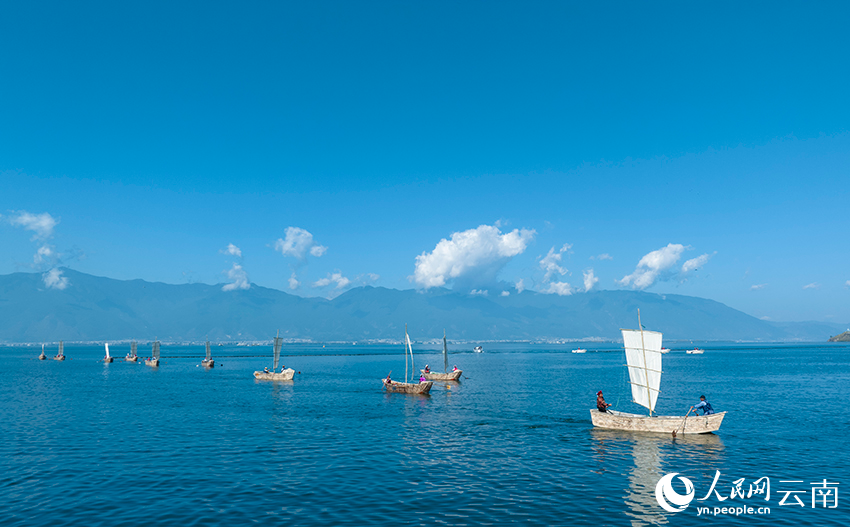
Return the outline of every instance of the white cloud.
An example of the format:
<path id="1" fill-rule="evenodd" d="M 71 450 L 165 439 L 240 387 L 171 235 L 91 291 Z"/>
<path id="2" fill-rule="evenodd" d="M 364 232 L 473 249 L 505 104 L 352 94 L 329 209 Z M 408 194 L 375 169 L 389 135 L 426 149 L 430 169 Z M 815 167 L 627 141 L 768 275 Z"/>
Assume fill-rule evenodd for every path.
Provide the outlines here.
<path id="1" fill-rule="evenodd" d="M 613 260 L 613 257 L 611 256 L 607 253 L 602 253 L 595 258 L 598 260 Z"/>
<path id="2" fill-rule="evenodd" d="M 768 321 L 772 320 L 771 317 L 767 316 L 762 316 L 758 319 Z"/>
<path id="3" fill-rule="evenodd" d="M 701 267 L 713 256 L 706 253 L 698 257 L 691 259 L 687 260 L 683 265 L 681 270 L 683 274 L 691 271 L 696 270 Z"/>
<path id="4" fill-rule="evenodd" d="M 43 244 L 37 251 L 33 259 L 35 268 L 46 262 L 54 263 L 58 261 L 58 258 L 55 252 L 55 247 L 47 244 Z"/>
<path id="5" fill-rule="evenodd" d="M 590 291 L 593 287 L 600 279 L 594 275 L 594 270 L 591 268 L 583 272 L 584 290 L 586 292 Z"/>
<path id="6" fill-rule="evenodd" d="M 339 272 L 332 273 L 334 274 L 328 273 L 327 278 L 320 279 L 313 283 L 313 287 L 325 287 L 332 284 L 336 283 L 335 289 L 340 289 L 344 288 L 350 284 L 351 280 L 345 277 Z"/>
<path id="7" fill-rule="evenodd" d="M 506 290 L 501 292 L 500 296 L 505 297 L 510 296 L 510 292 Z"/>
<path id="8" fill-rule="evenodd" d="M 804 291 L 805 290 L 810 289 L 818 289 L 820 288 L 820 284 L 816 282 L 814 282 L 803 286 Z"/>
<path id="9" fill-rule="evenodd" d="M 515 286 L 517 290 L 518 293 L 520 293 L 525 289 L 524 280 L 520 279 L 516 282 Z"/>
<path id="10" fill-rule="evenodd" d="M 536 233 L 534 230 L 518 229 L 502 234 L 498 226 L 481 225 L 477 228 L 453 233 L 450 240 L 442 239 L 431 253 L 423 253 L 416 257 L 414 276 L 409 277 L 418 285 L 425 288 L 444 286 L 448 281 L 466 281 L 476 283 L 486 283 L 495 281 L 495 276 L 509 259 L 524 252 Z"/>
<path id="11" fill-rule="evenodd" d="M 295 272 L 293 271 L 288 281 L 289 288 L 292 290 L 297 290 L 300 285 L 301 282 L 297 280 L 297 277 Z"/>
<path id="12" fill-rule="evenodd" d="M 488 296 L 488 290 L 484 290 L 472 289 L 474 290 L 470 291 L 470 295 L 477 296 Z"/>
<path id="13" fill-rule="evenodd" d="M 572 294 L 572 289 L 569 283 L 565 282 L 550 282 L 548 289 L 543 292 L 550 294 L 556 294 L 560 296 L 568 296 Z"/>
<path id="14" fill-rule="evenodd" d="M 373 273 L 367 273 L 362 277 L 362 281 L 366 283 L 372 283 L 376 282 L 380 279 L 380 275 Z"/>
<path id="15" fill-rule="evenodd" d="M 850 287 L 850 280 L 847 280 L 845 284 L 845 287 Z"/>
<path id="16" fill-rule="evenodd" d="M 562 255 L 570 250 L 572 246 L 569 244 L 564 244 L 557 254 L 554 247 L 550 249 L 547 255 L 539 260 L 539 266 L 545 271 L 544 280 L 547 283 L 556 272 L 562 276 L 567 274 L 568 270 L 560 266 Z"/>
<path id="17" fill-rule="evenodd" d="M 24 211 L 19 211 L 17 215 L 9 218 L 10 225 L 21 227 L 34 232 L 32 240 L 44 240 L 53 236 L 53 231 L 59 221 L 51 216 L 50 213 L 34 214 Z"/>
<path id="18" fill-rule="evenodd" d="M 54 268 L 43 274 L 42 277 L 44 283 L 47 288 L 52 289 L 64 290 L 70 283 L 68 277 L 63 276 L 63 271 L 57 268 Z"/>
<path id="19" fill-rule="evenodd" d="M 236 256 L 240 258 L 242 257 L 242 251 L 238 247 L 231 243 L 227 247 L 227 248 L 220 251 L 220 253 L 225 254 Z"/>
<path id="20" fill-rule="evenodd" d="M 248 277 L 241 265 L 234 263 L 232 267 L 228 272 L 228 278 L 234 282 L 224 285 L 222 288 L 223 291 L 243 290 L 249 289 L 250 285 Z"/>
<path id="21" fill-rule="evenodd" d="M 750 289 L 754 291 L 763 289 L 767 286 L 766 282 L 765 284 L 756 284 L 751 286 Z"/>
<path id="22" fill-rule="evenodd" d="M 631 285 L 635 289 L 644 289 L 652 285 L 662 273 L 671 269 L 676 264 L 685 248 L 682 244 L 670 244 L 667 246 L 649 253 L 642 257 L 633 273 L 618 281 L 619 284 L 625 286 Z"/>
<path id="23" fill-rule="evenodd" d="M 316 243 L 315 242 L 311 233 L 303 229 L 296 227 L 287 227 L 285 238 L 279 238 L 275 244 L 274 249 L 281 252 L 285 256 L 291 256 L 303 260 L 308 252 L 313 256 L 320 257 L 326 252 L 327 248 Z"/>

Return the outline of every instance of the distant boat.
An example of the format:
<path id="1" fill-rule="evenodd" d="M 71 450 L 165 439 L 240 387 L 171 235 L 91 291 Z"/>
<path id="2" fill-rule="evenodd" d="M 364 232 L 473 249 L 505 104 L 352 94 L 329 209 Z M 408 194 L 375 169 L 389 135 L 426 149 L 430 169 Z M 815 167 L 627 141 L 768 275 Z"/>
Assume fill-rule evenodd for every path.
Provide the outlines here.
<path id="1" fill-rule="evenodd" d="M 279 337 L 279 331 L 274 339 L 273 358 L 273 367 L 270 372 L 267 368 L 262 371 L 254 371 L 254 378 L 261 380 L 290 381 L 294 378 L 295 371 L 294 369 L 282 367 L 280 372 L 276 373 L 279 364 L 281 347 L 282 347 L 282 338 Z"/>
<path id="2" fill-rule="evenodd" d="M 126 355 L 124 360 L 128 362 L 136 362 L 138 361 L 137 350 L 137 345 L 136 341 L 132 341 L 131 344 L 131 351 L 130 353 Z"/>
<path id="3" fill-rule="evenodd" d="M 696 349 L 686 351 L 687 354 L 703 354 L 704 352 L 704 350 L 698 348 L 694 348 Z"/>
<path id="4" fill-rule="evenodd" d="M 666 354 L 670 352 L 671 351 L 667 348 L 661 348 L 660 352 L 663 354 Z"/>
<path id="5" fill-rule="evenodd" d="M 44 350 L 46 345 L 42 344 L 42 348 L 41 353 L 38 358 L 40 360 L 46 360 L 47 357 L 46 356 Z"/>
<path id="6" fill-rule="evenodd" d="M 405 325 L 405 382 L 400 382 L 392 381 L 389 375 L 383 381 L 383 387 L 388 392 L 420 394 L 424 395 L 429 393 L 434 382 L 427 380 L 416 383 L 412 382 L 408 382 L 408 354 L 409 356 L 410 371 L 411 377 L 415 371 L 413 359 L 412 347 L 407 330 L 407 325 Z"/>
<path id="7" fill-rule="evenodd" d="M 59 348 L 58 353 L 57 355 L 53 357 L 53 360 L 60 361 L 64 361 L 66 357 L 65 358 L 64 351 L 64 342 L 60 340 L 59 344 Z"/>
<path id="8" fill-rule="evenodd" d="M 457 381 L 462 374 L 462 370 L 456 369 L 450 372 L 448 370 L 448 353 L 446 337 L 444 329 L 443 346 L 444 373 L 436 373 L 424 370 L 426 369 L 421 370 L 421 374 L 425 377 L 426 380 L 432 381 L 436 380 L 445 381 Z"/>
<path id="9" fill-rule="evenodd" d="M 586 353 L 587 351 L 586 349 L 578 348 L 572 350 L 572 353 Z"/>
<path id="10" fill-rule="evenodd" d="M 205 347 L 206 349 L 206 358 L 202 360 L 201 365 L 207 368 L 213 368 L 215 363 L 213 359 L 211 359 L 211 350 L 210 343 L 207 339 Z"/>
<path id="11" fill-rule="evenodd" d="M 156 339 L 152 346 L 152 357 L 145 360 L 145 365 L 155 367 L 159 367 L 160 357 L 160 342 Z"/>
<path id="12" fill-rule="evenodd" d="M 480 346 L 475 346 L 473 350 L 476 353 L 482 353 L 483 351 L 483 347 L 479 345 Z"/>
<path id="13" fill-rule="evenodd" d="M 703 416 L 664 416 L 652 415 L 660 389 L 660 383 L 662 371 L 662 356 L 661 351 L 662 333 L 643 330 L 640 324 L 640 315 L 638 310 L 639 330 L 621 329 L 623 337 L 633 401 L 649 410 L 649 415 L 645 416 L 609 410 L 605 412 L 594 409 L 590 410 L 592 422 L 595 427 L 620 430 L 674 434 L 679 431 L 690 434 L 699 434 L 718 431 L 726 412 L 722 412 Z"/>
<path id="14" fill-rule="evenodd" d="M 112 363 L 114 358 L 110 356 L 108 343 L 105 343 L 105 356 L 103 360 L 104 363 Z"/>

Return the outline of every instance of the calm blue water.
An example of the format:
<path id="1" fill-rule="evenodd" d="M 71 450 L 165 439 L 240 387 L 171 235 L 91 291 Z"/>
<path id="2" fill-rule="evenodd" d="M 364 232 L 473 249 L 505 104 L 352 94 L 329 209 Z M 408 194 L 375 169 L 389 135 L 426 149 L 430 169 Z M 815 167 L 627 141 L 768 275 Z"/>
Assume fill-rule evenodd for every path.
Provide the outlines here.
<path id="1" fill-rule="evenodd" d="M 38 348 L 0 348 L 0 525 L 241 525 L 250 523 L 312 525 L 503 525 L 698 525 L 708 522 L 738 525 L 847 525 L 850 521 L 843 492 L 850 490 L 850 470 L 846 461 L 850 420 L 846 405 L 850 391 L 850 345 L 711 346 L 700 356 L 687 355 L 679 348 L 666 356 L 658 413 L 681 415 L 705 393 L 716 409 L 730 411 L 718 435 L 678 438 L 594 430 L 588 417 L 599 388 L 619 410 L 640 412 L 628 396 L 623 353 L 612 345 L 590 345 L 588 354 L 570 354 L 572 346 L 503 344 L 487 346 L 485 354 L 457 353 L 450 358 L 467 376 L 458 384 L 436 383 L 430 397 L 382 393 L 380 380 L 392 369 L 395 380 L 404 372 L 404 358 L 398 346 L 286 346 L 283 363 L 301 372 L 291 383 L 255 382 L 251 372 L 270 363 L 268 347 L 213 347 L 216 369 L 199 368 L 203 347 L 163 346 L 164 364 L 158 369 L 119 361 L 130 346 L 111 345 L 116 363 L 101 364 L 102 346 L 66 346 L 67 362 L 37 361 Z M 706 494 L 717 469 L 722 472 L 717 489 L 727 497 L 735 479 L 771 478 L 771 500 L 746 499 L 694 501 L 684 512 L 665 513 L 655 501 L 655 484 L 662 475 L 675 471 L 692 479 L 698 499 Z M 698 518 L 696 505 L 731 505 L 770 506 L 770 515 Z M 839 482 L 838 509 L 811 508 L 811 482 Z M 779 480 L 804 480 L 797 487 L 807 507 L 778 505 L 783 489 L 794 487 Z M 435 351 L 418 351 L 417 366 L 442 362 Z"/>

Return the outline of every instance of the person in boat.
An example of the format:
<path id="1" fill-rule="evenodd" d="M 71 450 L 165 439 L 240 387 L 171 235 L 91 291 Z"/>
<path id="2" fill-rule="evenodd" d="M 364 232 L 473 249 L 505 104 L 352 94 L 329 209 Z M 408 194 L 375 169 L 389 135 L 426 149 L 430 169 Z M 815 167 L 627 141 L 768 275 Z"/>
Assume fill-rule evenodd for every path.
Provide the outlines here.
<path id="1" fill-rule="evenodd" d="M 453 367 L 453 371 L 458 371 L 458 369 L 456 365 Z"/>
<path id="2" fill-rule="evenodd" d="M 598 411 L 603 412 L 607 412 L 609 407 L 613 405 L 605 402 L 602 391 L 598 391 L 597 396 L 597 407 Z"/>
<path id="3" fill-rule="evenodd" d="M 425 382 L 426 380 L 424 376 L 425 375 L 420 375 L 420 376 L 419 382 L 422 383 L 420 382 Z"/>
<path id="4" fill-rule="evenodd" d="M 264 369 L 264 373 L 269 373 L 269 371 L 268 367 L 265 367 Z"/>
<path id="5" fill-rule="evenodd" d="M 429 365 L 426 364 L 424 368 L 424 372 L 426 373 L 430 373 L 430 370 Z"/>
<path id="6" fill-rule="evenodd" d="M 707 415 L 714 414 L 714 411 L 711 405 L 707 401 L 704 395 L 700 395 L 700 402 L 690 408 L 696 415 L 696 410 L 701 409 L 703 410 L 703 415 Z"/>
<path id="7" fill-rule="evenodd" d="M 284 364 L 281 368 L 281 373 L 283 373 L 285 371 L 286 367 Z"/>
<path id="8" fill-rule="evenodd" d="M 387 377 L 384 382 L 387 384 L 392 384 L 391 376 L 391 372 Z"/>

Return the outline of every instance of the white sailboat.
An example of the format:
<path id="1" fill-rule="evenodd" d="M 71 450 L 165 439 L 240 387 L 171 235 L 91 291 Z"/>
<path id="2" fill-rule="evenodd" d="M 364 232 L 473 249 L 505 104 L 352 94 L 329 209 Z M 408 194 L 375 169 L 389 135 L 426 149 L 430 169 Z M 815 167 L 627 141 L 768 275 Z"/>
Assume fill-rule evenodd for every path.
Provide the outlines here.
<path id="1" fill-rule="evenodd" d="M 638 311 L 639 330 L 622 329 L 631 389 L 634 402 L 648 409 L 649 415 L 641 415 L 608 410 L 604 412 L 594 409 L 590 411 L 593 425 L 600 428 L 663 433 L 686 433 L 690 434 L 714 432 L 719 429 L 726 412 L 722 412 L 703 416 L 659 416 L 653 414 L 660 388 L 662 369 L 662 333 L 653 331 L 645 331 L 640 323 L 640 315 Z"/>
<path id="2" fill-rule="evenodd" d="M 686 351 L 686 354 L 703 354 L 704 352 L 704 350 L 703 349 L 695 348 L 695 349 Z"/>
<path id="3" fill-rule="evenodd" d="M 160 357 L 160 342 L 157 340 L 155 340 L 152 346 L 152 357 L 145 360 L 145 365 L 155 367 L 159 367 Z"/>
<path id="4" fill-rule="evenodd" d="M 425 369 L 419 371 L 424 376 L 426 380 L 432 381 L 436 380 L 443 381 L 456 381 L 462 376 L 462 370 L 456 369 L 450 372 L 448 370 L 448 353 L 446 335 L 444 329 L 443 346 L 444 373 L 437 373 L 425 370 Z"/>
<path id="5" fill-rule="evenodd" d="M 254 371 L 254 378 L 261 380 L 290 381 L 294 378 L 295 369 L 282 367 L 280 372 L 276 373 L 279 364 L 281 347 L 282 347 L 282 338 L 279 337 L 279 329 L 277 335 L 274 339 L 274 345 L 273 368 L 270 372 L 267 367 L 262 371 Z"/>
<path id="6" fill-rule="evenodd" d="M 206 353 L 206 358 L 202 360 L 201 365 L 207 368 L 213 368 L 215 363 L 213 359 L 211 359 L 211 348 L 210 343 L 207 339 L 205 347 Z"/>
<path id="7" fill-rule="evenodd" d="M 46 345 L 42 344 L 42 348 L 41 353 L 38 358 L 38 360 L 46 360 L 45 350 L 45 346 Z"/>
<path id="8" fill-rule="evenodd" d="M 64 351 L 64 342 L 60 340 L 58 354 L 52 358 L 54 359 L 52 360 L 60 361 L 64 361 L 66 357 L 65 358 Z"/>
<path id="9" fill-rule="evenodd" d="M 109 347 L 108 343 L 105 343 L 105 356 L 103 360 L 104 363 L 112 363 L 114 358 L 110 356 Z"/>
<path id="10" fill-rule="evenodd" d="M 572 353 L 580 353 L 578 354 L 586 353 L 587 351 L 587 349 L 579 348 L 572 350 Z"/>
<path id="11" fill-rule="evenodd" d="M 383 381 L 384 389 L 388 392 L 408 393 L 419 394 L 428 394 L 434 382 L 428 380 L 417 382 L 419 383 L 409 382 L 408 371 L 413 376 L 415 371 L 411 341 L 407 332 L 407 325 L 405 325 L 405 382 L 397 382 L 391 380 L 389 375 Z M 408 361 L 410 365 L 410 369 L 408 370 Z"/>
<path id="12" fill-rule="evenodd" d="M 124 360 L 128 362 L 136 362 L 138 361 L 137 350 L 137 345 L 136 341 L 132 341 L 131 344 L 131 349 L 130 353 L 126 355 Z"/>

